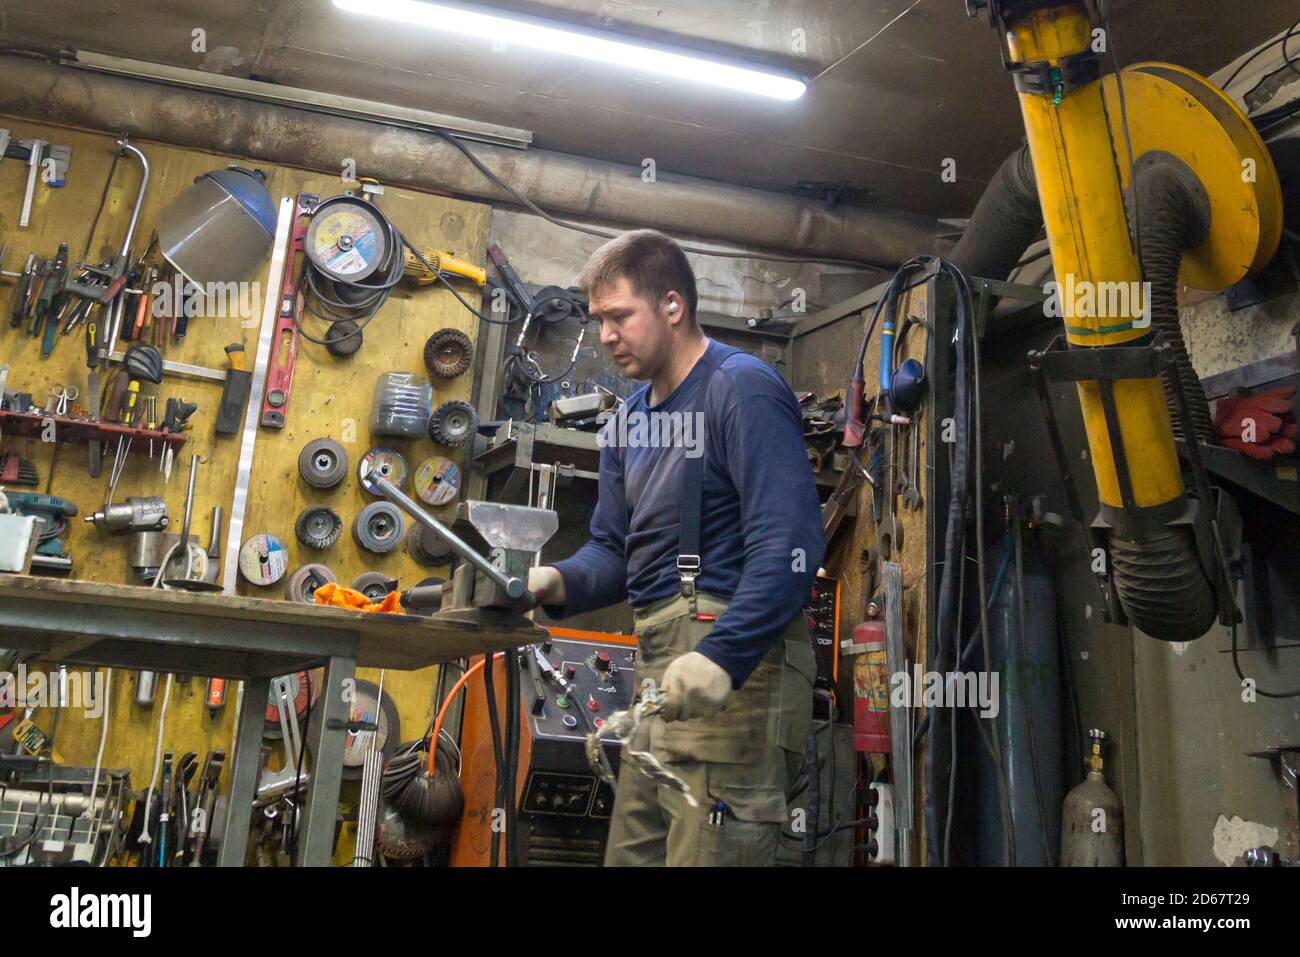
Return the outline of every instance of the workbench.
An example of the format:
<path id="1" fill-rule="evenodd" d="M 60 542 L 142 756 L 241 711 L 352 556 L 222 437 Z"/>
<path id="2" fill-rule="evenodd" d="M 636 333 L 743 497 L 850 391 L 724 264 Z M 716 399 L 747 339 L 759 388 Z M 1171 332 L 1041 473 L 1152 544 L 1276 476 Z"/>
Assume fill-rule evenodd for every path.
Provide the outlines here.
<path id="1" fill-rule="evenodd" d="M 400 447 L 412 473 L 430 455 L 448 456 L 464 469 L 461 453 L 421 439 L 398 442 L 370 434 L 367 425 L 375 379 L 387 371 L 423 372 L 423 344 L 436 329 L 457 328 L 476 342 L 481 324 L 442 284 L 421 287 L 400 283 L 366 330 L 363 348 L 347 358 L 334 357 L 321 345 L 301 338 L 284 429 L 259 429 L 245 507 L 241 542 L 263 532 L 275 535 L 287 546 L 287 574 L 307 563 L 325 563 L 344 585 L 366 572 L 377 572 L 408 589 L 429 577 L 450 578 L 448 565 L 422 565 L 404 546 L 380 555 L 360 549 L 347 532 L 324 553 L 301 544 L 295 534 L 296 517 L 308 506 L 332 507 L 348 525 L 373 500 L 356 479 L 359 460 L 371 446 Z M 198 404 L 169 482 L 159 467 L 159 436 L 137 433 L 114 500 L 134 495 L 164 497 L 178 531 L 187 488 L 184 480 L 192 454 L 199 457 L 193 507 L 196 534 L 207 547 L 212 508 L 222 506 L 226 522 L 218 544 L 225 558 L 241 441 L 217 434 L 214 428 L 230 343 L 242 343 L 251 364 L 255 355 L 265 298 L 279 294 L 267 264 L 228 303 L 223 315 L 192 317 L 186 337 L 166 344 L 163 357 L 190 372 L 165 375 L 162 385 L 143 384 L 141 398 L 154 394 L 160 412 L 170 396 Z M 49 257 L 65 242 L 74 258 L 85 248 L 92 216 L 108 184 L 103 213 L 90 242 L 89 257 L 93 262 L 118 252 L 140 184 L 139 164 L 123 160 L 108 180 L 117 135 L 51 126 L 33 115 L 0 118 L 11 133 L 71 146 L 73 159 L 65 187 L 37 187 L 31 225 L 21 230 L 15 221 L 28 170 L 15 162 L 0 166 L 0 237 L 6 270 L 19 269 L 29 253 Z M 79 508 L 63 536 L 75 579 L 102 584 L 140 581 L 129 561 L 129 539 L 82 521 L 106 501 L 109 466 L 98 480 L 87 475 L 87 435 L 67 431 L 72 442 L 46 443 L 31 434 L 32 422 L 0 421 L 0 451 L 16 453 L 37 466 L 41 491 L 67 499 Z M 234 707 L 208 709 L 201 682 L 174 683 L 161 730 L 158 708 L 136 704 L 134 672 L 114 673 L 105 762 L 147 782 L 159 735 L 176 754 L 227 749 L 236 736 Z M 412 242 L 484 264 L 492 211 L 489 205 L 389 186 L 378 201 L 385 214 Z M 81 335 L 59 336 L 50 357 L 41 356 L 41 341 L 0 321 L 0 364 L 9 363 L 8 390 L 30 392 L 36 405 L 51 405 L 54 386 L 89 388 Z M 133 141 L 149 158 L 151 173 L 137 228 L 133 256 L 142 251 L 164 208 L 205 173 L 240 161 L 238 154 L 215 155 L 140 139 Z M 398 710 L 399 725 L 418 735 L 432 717 L 439 665 L 416 670 L 388 670 L 383 679 L 384 694 Z M 400 626 L 381 640 L 345 636 L 343 644 L 360 642 L 357 678 L 379 683 L 382 673 L 366 665 L 398 664 L 411 650 L 411 664 L 446 660 L 423 650 L 442 636 Z M 273 202 L 305 192 L 328 198 L 356 185 L 342 182 L 338 157 L 324 150 L 317 171 L 248 162 L 265 173 Z M 299 478 L 297 460 L 303 445 L 322 436 L 340 441 L 349 456 L 348 476 L 333 489 L 314 489 Z M 60 724 L 57 747 L 64 765 L 93 766 L 101 735 L 100 722 L 77 717 Z M 299 621 L 283 596 L 284 581 L 261 587 L 239 576 L 232 589 L 286 621 Z M 248 666 L 226 635 L 215 635 L 213 674 L 236 675 Z M 453 399 L 469 400 L 472 375 L 432 381 L 434 406 Z M 204 600 L 188 596 L 187 607 L 205 610 L 211 632 L 240 627 Z M 260 651 L 280 650 L 283 661 L 304 659 L 284 631 L 276 629 Z M 85 650 L 107 657 L 125 643 L 110 637 Z M 154 605 L 136 601 L 129 620 L 143 623 Z M 346 782 L 342 807 L 352 810 L 359 789 Z M 345 825 L 336 864 L 352 859 Z M 14 284 L 0 280 L 0 307 L 8 308 Z M 188 635 L 193 628 L 168 622 L 159 632 Z M 51 727 L 52 714 L 41 708 L 32 718 L 40 727 Z M 450 522 L 457 506 L 453 500 L 433 513 Z M 307 334 L 319 338 L 324 324 L 308 316 Z M 393 658 L 370 656 L 368 645 L 387 647 Z M 477 304 L 479 291 L 463 283 L 460 292 Z M 270 675 L 277 667 L 263 660 L 256 669 Z M 117 434 L 102 437 L 112 456 Z M 308 645 L 314 660 L 323 661 L 321 647 Z M 181 673 L 198 673 L 191 663 Z"/>
<path id="2" fill-rule="evenodd" d="M 545 632 L 518 615 L 486 610 L 446 611 L 431 617 L 382 614 L 256 598 L 0 574 L 0 634 L 6 647 L 34 651 L 49 662 L 220 677 L 244 681 L 229 769 L 227 819 L 218 862 L 223 866 L 242 866 L 248 845 L 249 821 L 259 773 L 263 728 L 272 677 L 324 666 L 325 678 L 318 702 L 322 720 L 311 725 L 306 742 L 313 755 L 299 861 L 308 866 L 327 866 L 333 844 L 349 709 L 345 689 L 358 666 L 410 670 L 539 641 Z"/>

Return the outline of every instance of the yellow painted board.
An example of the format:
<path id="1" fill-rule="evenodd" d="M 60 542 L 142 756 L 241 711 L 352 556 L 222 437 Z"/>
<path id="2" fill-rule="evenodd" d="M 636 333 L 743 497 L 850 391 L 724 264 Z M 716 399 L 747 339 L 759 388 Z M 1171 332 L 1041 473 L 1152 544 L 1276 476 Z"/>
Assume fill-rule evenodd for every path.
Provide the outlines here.
<path id="1" fill-rule="evenodd" d="M 371 499 L 356 482 L 355 463 L 372 444 L 367 422 L 375 377 L 384 370 L 424 373 L 421 356 L 424 340 L 436 329 L 454 326 L 476 340 L 479 323 L 443 287 L 416 288 L 400 285 L 366 330 L 364 347 L 348 360 L 333 359 L 321 346 L 301 341 L 285 430 L 259 430 L 243 538 L 265 530 L 280 536 L 290 551 L 290 570 L 309 561 L 324 561 L 344 583 L 370 568 L 398 578 L 404 588 L 447 569 L 422 569 L 401 549 L 381 557 L 359 551 L 350 537 L 351 520 Z M 55 190 L 38 184 L 29 228 L 17 228 L 27 169 L 16 161 L 0 162 L 0 242 L 5 243 L 3 269 L 18 271 L 30 252 L 52 257 L 61 241 L 69 243 L 71 260 L 78 261 L 112 160 L 113 136 L 51 126 L 20 117 L 0 117 L 15 139 L 38 138 L 73 148 L 66 186 Z M 221 384 L 167 377 L 157 392 L 159 417 L 169 395 L 198 403 L 191 432 L 166 485 L 148 448 L 133 448 L 115 497 L 163 494 L 175 532 L 180 530 L 191 453 L 210 460 L 198 470 L 192 532 L 206 548 L 211 508 L 220 503 L 229 521 L 240 436 L 217 439 L 213 431 Z M 489 206 L 389 187 L 378 202 L 385 214 L 419 248 L 435 247 L 482 266 L 491 212 Z M 50 359 L 41 359 L 39 341 L 8 325 L 12 280 L 0 285 L 0 362 L 10 363 L 9 390 L 31 391 L 37 404 L 47 403 L 52 385 L 71 384 L 86 393 L 82 330 L 60 338 Z M 134 676 L 117 672 L 115 677 L 105 766 L 129 768 L 136 786 L 147 784 L 152 767 L 162 682 L 152 711 L 133 705 Z M 202 174 L 239 160 L 140 140 L 152 172 L 133 247 L 137 256 L 148 240 L 160 210 Z M 258 288 L 243 316 L 190 319 L 188 337 L 163 349 L 166 359 L 224 369 L 224 345 L 242 341 L 251 369 L 265 288 Z M 173 685 L 163 742 L 178 754 L 230 746 L 234 700 L 214 719 L 203 707 L 203 681 Z M 77 517 L 66 540 L 77 579 L 130 583 L 126 536 L 107 535 Z M 93 261 L 119 248 L 139 182 L 139 165 L 125 156 L 119 162 L 90 253 Z M 342 440 L 350 458 L 349 477 L 332 491 L 310 489 L 298 477 L 296 460 L 303 443 L 323 435 Z M 84 444 L 62 448 L 50 493 L 74 500 L 84 517 L 103 503 L 111 455 L 97 481 L 88 477 Z M 398 706 L 404 738 L 419 736 L 428 720 L 437 668 L 408 673 L 388 672 L 384 684 Z M 330 505 L 345 519 L 342 539 L 324 553 L 300 547 L 292 529 L 298 512 L 312 502 Z M 69 764 L 94 765 L 100 722 L 69 708 L 59 721 L 59 753 Z M 255 164 L 265 172 L 273 199 L 306 191 L 328 198 L 344 191 L 342 180 L 291 168 Z M 0 447 L 35 461 L 44 489 L 53 449 L 37 441 L 3 438 Z M 470 372 L 450 382 L 435 382 L 434 403 L 470 398 Z M 459 455 L 423 440 L 401 443 L 411 472 L 430 454 Z M 282 584 L 260 589 L 241 581 L 239 593 L 279 597 Z M 319 338 L 325 328 L 319 320 L 306 319 L 308 332 Z M 52 715 L 42 710 L 36 720 L 48 730 Z M 358 676 L 377 681 L 377 673 L 363 669 Z"/>

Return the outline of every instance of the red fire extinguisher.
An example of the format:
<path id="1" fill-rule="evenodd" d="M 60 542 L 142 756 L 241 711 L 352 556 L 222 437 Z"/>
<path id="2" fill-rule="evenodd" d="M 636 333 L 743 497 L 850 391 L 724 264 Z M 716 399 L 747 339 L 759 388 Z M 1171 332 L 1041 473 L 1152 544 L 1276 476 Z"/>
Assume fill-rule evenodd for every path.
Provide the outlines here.
<path id="1" fill-rule="evenodd" d="M 889 727 L 889 686 L 886 649 L 885 625 L 882 620 L 870 620 L 855 626 L 853 641 L 859 651 L 854 664 L 854 715 L 855 749 L 860 752 L 888 754 L 891 750 Z"/>

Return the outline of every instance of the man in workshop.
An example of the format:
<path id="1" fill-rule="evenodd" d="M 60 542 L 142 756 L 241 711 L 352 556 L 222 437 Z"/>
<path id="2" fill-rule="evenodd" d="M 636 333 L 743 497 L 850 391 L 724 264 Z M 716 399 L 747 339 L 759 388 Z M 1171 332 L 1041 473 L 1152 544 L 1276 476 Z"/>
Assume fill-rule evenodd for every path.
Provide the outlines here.
<path id="1" fill-rule="evenodd" d="M 775 371 L 749 353 L 707 339 L 698 323 L 696 279 L 684 253 L 671 238 L 651 230 L 637 230 L 608 242 L 594 253 L 580 278 L 605 348 L 624 376 L 648 382 L 629 397 L 602 432 L 598 502 L 590 525 L 591 540 L 570 558 L 532 571 L 529 585 L 554 618 L 630 601 L 639 645 L 637 683 L 652 677 L 667 699 L 662 714 L 642 724 L 635 747 L 649 750 L 688 785 L 699 806 L 692 808 L 681 792 L 655 783 L 625 759 L 621 764 L 605 863 L 609 866 L 665 865 L 772 865 L 787 818 L 786 794 L 800 768 L 811 719 L 814 657 L 802 612 L 825 548 L 818 499 L 803 440 L 800 411 L 790 388 Z"/>

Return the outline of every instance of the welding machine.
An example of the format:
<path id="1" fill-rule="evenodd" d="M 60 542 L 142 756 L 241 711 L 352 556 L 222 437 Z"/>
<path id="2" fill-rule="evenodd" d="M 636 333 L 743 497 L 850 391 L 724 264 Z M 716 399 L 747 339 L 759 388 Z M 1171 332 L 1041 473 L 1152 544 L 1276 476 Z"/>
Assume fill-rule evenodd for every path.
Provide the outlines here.
<path id="1" fill-rule="evenodd" d="M 527 866 L 598 866 L 602 862 L 613 805 L 614 791 L 591 771 L 584 754 L 585 737 L 613 713 L 630 708 L 635 694 L 636 637 L 551 627 L 549 640 L 520 649 L 520 721 L 518 773 L 516 792 L 518 863 Z M 451 866 L 487 866 L 491 861 L 493 828 L 500 832 L 503 824 L 495 799 L 497 772 L 482 670 L 466 683 L 461 738 L 461 780 L 465 807 L 452 845 Z M 493 661 L 493 677 L 500 732 L 504 737 L 507 681 L 504 655 Z M 547 672 L 563 676 L 571 692 L 566 695 Z M 606 745 L 610 763 L 617 769 L 619 756 L 615 745 Z M 501 839 L 497 863 L 504 864 L 504 843 Z"/>

